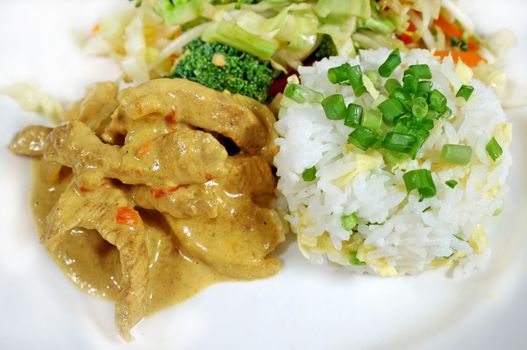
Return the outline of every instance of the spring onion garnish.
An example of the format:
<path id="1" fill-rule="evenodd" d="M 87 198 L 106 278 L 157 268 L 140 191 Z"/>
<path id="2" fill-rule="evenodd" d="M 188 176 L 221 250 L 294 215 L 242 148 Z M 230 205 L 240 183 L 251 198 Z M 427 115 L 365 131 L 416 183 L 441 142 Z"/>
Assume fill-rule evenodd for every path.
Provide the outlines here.
<path id="1" fill-rule="evenodd" d="M 384 86 L 389 95 L 389 96 L 393 97 L 396 90 L 402 88 L 401 84 L 395 79 L 389 79 L 386 81 Z"/>
<path id="2" fill-rule="evenodd" d="M 472 149 L 470 146 L 455 144 L 446 144 L 442 147 L 441 158 L 444 162 L 456 164 L 461 165 L 467 165 L 470 161 L 472 157 Z"/>
<path id="3" fill-rule="evenodd" d="M 418 64 L 416 65 L 410 65 L 408 69 L 405 72 L 405 74 L 410 74 L 414 76 L 419 79 L 430 79 L 432 78 L 432 74 L 429 66 L 425 64 Z"/>
<path id="4" fill-rule="evenodd" d="M 386 78 L 390 76 L 397 67 L 401 64 L 401 60 L 400 53 L 398 49 L 394 49 L 390 54 L 384 63 L 379 67 L 378 71 L 380 75 L 381 76 Z"/>
<path id="5" fill-rule="evenodd" d="M 412 74 L 406 74 L 403 78 L 403 90 L 410 93 L 413 93 L 417 91 L 419 80 L 417 77 Z"/>
<path id="6" fill-rule="evenodd" d="M 352 103 L 348 105 L 344 122 L 345 125 L 351 127 L 356 127 L 360 125 L 362 119 L 363 111 L 363 107 L 360 105 L 353 103 Z"/>
<path id="7" fill-rule="evenodd" d="M 348 81 L 350 78 L 351 72 L 351 68 L 352 68 L 349 63 L 345 63 L 340 66 L 332 68 L 329 69 L 327 75 L 330 82 L 334 84 L 342 83 Z"/>
<path id="8" fill-rule="evenodd" d="M 437 112 L 441 113 L 445 112 L 445 111 L 447 107 L 447 100 L 445 96 L 439 91 L 435 89 L 430 92 L 429 99 L 430 108 Z"/>
<path id="9" fill-rule="evenodd" d="M 434 197 L 437 191 L 433 180 L 430 171 L 426 169 L 419 169 L 406 172 L 403 176 L 403 180 L 407 190 L 409 194 L 413 189 L 417 189 L 420 195 L 421 199 Z"/>
<path id="10" fill-rule="evenodd" d="M 357 225 L 358 221 L 357 216 L 353 213 L 348 215 L 343 215 L 341 218 L 341 222 L 343 227 L 346 231 L 350 231 Z"/>
<path id="11" fill-rule="evenodd" d="M 317 171 L 315 166 L 309 168 L 307 168 L 303 171 L 302 175 L 302 179 L 306 182 L 311 182 L 315 180 L 316 178 L 316 173 Z"/>
<path id="12" fill-rule="evenodd" d="M 432 82 L 430 81 L 420 81 L 418 84 L 418 91 L 426 92 L 430 92 L 432 88 Z"/>
<path id="13" fill-rule="evenodd" d="M 286 86 L 284 92 L 284 96 L 285 96 L 300 104 L 306 103 L 319 103 L 323 100 L 324 96 L 320 93 L 316 91 L 301 85 L 297 84 L 290 84 Z"/>
<path id="14" fill-rule="evenodd" d="M 358 126 L 353 132 L 349 134 L 348 139 L 348 143 L 352 144 L 364 151 L 371 147 L 377 140 L 375 133 L 371 130 L 367 128 Z"/>
<path id="15" fill-rule="evenodd" d="M 494 137 L 492 137 L 486 146 L 486 151 L 493 161 L 495 161 L 503 154 L 503 150 L 502 148 Z"/>
<path id="16" fill-rule="evenodd" d="M 396 98 L 401 101 L 408 101 L 411 97 L 409 92 L 406 92 L 403 88 L 399 88 L 395 90 L 394 95 L 393 97 Z"/>
<path id="17" fill-rule="evenodd" d="M 382 147 L 389 150 L 398 152 L 403 153 L 410 153 L 414 146 L 417 141 L 416 137 L 412 135 L 395 132 L 388 132 L 382 142 Z"/>
<path id="18" fill-rule="evenodd" d="M 428 112 L 428 104 L 424 97 L 416 97 L 411 103 L 411 105 L 412 115 L 416 117 L 417 118 L 424 118 L 427 116 Z"/>
<path id="19" fill-rule="evenodd" d="M 372 130 L 376 130 L 380 128 L 382 124 L 382 117 L 381 113 L 377 110 L 367 110 L 363 115 L 362 122 L 361 120 L 361 125 L 366 128 L 368 128 Z"/>
<path id="20" fill-rule="evenodd" d="M 449 187 L 453 189 L 454 188 L 458 185 L 458 182 L 455 180 L 449 180 L 444 183 Z"/>
<path id="21" fill-rule="evenodd" d="M 366 88 L 363 82 L 362 73 L 362 71 L 360 65 L 356 65 L 350 68 L 349 77 L 349 81 L 353 89 L 355 95 L 358 97 L 365 93 L 366 92 Z"/>
<path id="22" fill-rule="evenodd" d="M 365 265 L 366 263 L 357 258 L 357 251 L 351 251 L 349 256 L 349 260 L 352 265 L 359 266 Z"/>
<path id="23" fill-rule="evenodd" d="M 335 94 L 327 97 L 321 102 L 323 108 L 325 113 L 326 117 L 331 120 L 340 120 L 345 118 L 346 114 L 346 106 L 344 101 L 344 97 L 340 94 Z"/>
<path id="24" fill-rule="evenodd" d="M 468 101 L 474 90 L 474 87 L 467 85 L 462 85 L 458 91 L 456 95 L 456 97 L 461 97 L 465 99 L 465 101 Z"/>
<path id="25" fill-rule="evenodd" d="M 380 103 L 377 108 L 382 112 L 384 122 L 389 125 L 393 123 L 396 118 L 404 114 L 405 110 L 402 104 L 398 99 L 394 98 L 390 98 Z"/>

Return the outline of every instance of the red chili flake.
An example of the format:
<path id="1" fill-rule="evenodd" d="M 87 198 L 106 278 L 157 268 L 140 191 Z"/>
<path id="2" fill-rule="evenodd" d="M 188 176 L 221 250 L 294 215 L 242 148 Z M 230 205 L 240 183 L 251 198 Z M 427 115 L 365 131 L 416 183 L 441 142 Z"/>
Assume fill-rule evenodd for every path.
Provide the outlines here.
<path id="1" fill-rule="evenodd" d="M 176 126 L 176 121 L 177 123 L 176 116 L 176 112 L 175 110 L 171 110 L 173 111 L 168 115 L 165 118 L 166 123 L 172 128 Z"/>
<path id="2" fill-rule="evenodd" d="M 81 193 L 87 192 L 90 190 L 88 189 L 84 186 L 81 186 L 80 185 L 79 190 Z"/>
<path id="3" fill-rule="evenodd" d="M 137 211 L 132 208 L 126 207 L 121 207 L 117 209 L 117 213 L 115 219 L 115 220 L 118 224 L 130 226 L 136 226 L 139 220 L 139 215 Z"/>
<path id="4" fill-rule="evenodd" d="M 141 114 L 143 113 L 143 109 L 141 103 L 137 102 L 135 102 L 134 106 L 137 112 L 137 113 Z"/>
<path id="5" fill-rule="evenodd" d="M 150 144 L 148 143 L 146 143 L 142 146 L 141 146 L 137 152 L 137 156 L 141 158 L 145 157 L 146 156 L 150 153 Z"/>
<path id="6" fill-rule="evenodd" d="M 173 193 L 177 191 L 182 188 L 185 188 L 189 186 L 188 184 L 181 184 L 183 185 L 179 185 L 175 187 L 169 189 L 168 191 L 169 193 Z"/>
<path id="7" fill-rule="evenodd" d="M 206 181 L 210 181 L 215 178 L 210 174 L 205 174 L 205 177 Z"/>
<path id="8" fill-rule="evenodd" d="M 156 198 L 159 198 L 164 196 L 168 193 L 162 189 L 152 189 L 151 191 L 152 195 Z"/>

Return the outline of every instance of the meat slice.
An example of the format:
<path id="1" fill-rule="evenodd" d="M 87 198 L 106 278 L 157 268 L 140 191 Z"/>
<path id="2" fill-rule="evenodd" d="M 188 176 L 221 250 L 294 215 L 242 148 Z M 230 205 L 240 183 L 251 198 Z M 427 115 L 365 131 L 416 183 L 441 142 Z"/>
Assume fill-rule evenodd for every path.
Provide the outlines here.
<path id="1" fill-rule="evenodd" d="M 190 218 L 200 216 L 208 218 L 213 218 L 217 216 L 217 210 L 216 206 L 217 198 L 217 194 L 206 185 L 181 185 L 171 188 L 164 189 L 160 188 L 153 188 L 145 186 L 133 186 L 131 189 L 131 195 L 135 203 L 140 207 L 146 209 L 154 209 L 160 212 L 168 214 L 176 218 Z"/>
<path id="2" fill-rule="evenodd" d="M 249 197 L 241 196 L 234 198 L 224 195 L 219 202 L 218 216 L 214 218 L 175 219 L 169 215 L 165 215 L 166 220 L 183 248 L 184 253 L 195 259 L 199 259 L 218 272 L 230 277 L 245 279 L 268 277 L 278 272 L 282 263 L 277 259 L 268 256 L 284 238 L 284 230 L 275 211 L 255 205 Z"/>
<path id="3" fill-rule="evenodd" d="M 136 120 L 152 114 L 157 114 L 164 118 L 169 115 L 179 123 L 185 123 L 194 127 L 218 133 L 230 138 L 242 149 L 248 153 L 253 154 L 259 153 L 261 148 L 267 144 L 271 137 L 264 123 L 248 108 L 241 104 L 230 94 L 216 91 L 191 81 L 180 79 L 157 79 L 138 86 L 124 90 L 119 94 L 118 99 L 120 106 L 120 116 Z"/>
<path id="4" fill-rule="evenodd" d="M 227 153 L 223 147 L 212 135 L 196 130 L 182 128 L 153 140 L 146 140 L 143 148 L 135 153 L 126 148 L 103 143 L 86 125 L 79 121 L 72 121 L 67 124 L 55 128 L 50 134 L 44 148 L 44 159 L 57 162 L 72 168 L 81 178 L 82 184 L 91 189 L 97 186 L 106 177 L 117 179 L 126 184 L 144 184 L 149 186 L 168 187 L 174 187 L 182 184 L 203 183 L 207 178 L 225 175 L 224 162 L 227 157 Z"/>
<path id="5" fill-rule="evenodd" d="M 255 155 L 257 156 L 235 156 L 227 158 L 227 177 L 216 180 L 224 185 L 225 190 L 231 193 L 243 193 L 252 196 L 256 196 L 268 194 L 273 196 L 276 185 L 276 181 L 269 164 L 263 156 Z"/>
<path id="6" fill-rule="evenodd" d="M 66 120 L 78 120 L 84 123 L 100 137 L 110 122 L 112 113 L 118 108 L 117 93 L 118 89 L 116 84 L 112 82 L 100 82 L 87 87 L 85 97 L 81 100 L 76 102 L 66 113 Z"/>
<path id="7" fill-rule="evenodd" d="M 9 149 L 15 154 L 19 155 L 23 155 L 33 157 L 37 157 L 41 156 L 47 138 L 53 129 L 48 127 L 33 125 L 27 127 L 20 131 L 12 142 L 9 146 Z"/>
<path id="8" fill-rule="evenodd" d="M 133 208 L 133 204 L 127 197 L 126 193 L 108 182 L 94 191 L 84 191 L 73 181 L 65 190 L 46 218 L 46 229 L 42 239 L 44 244 L 51 252 L 57 247 L 71 229 L 78 227 L 97 230 L 103 239 L 116 247 L 119 252 L 122 274 L 121 288 L 116 305 L 116 323 L 120 333 L 125 340 L 132 340 L 130 329 L 145 316 L 145 307 L 148 302 L 148 253 L 144 238 L 144 230 L 143 223 L 139 215 Z"/>

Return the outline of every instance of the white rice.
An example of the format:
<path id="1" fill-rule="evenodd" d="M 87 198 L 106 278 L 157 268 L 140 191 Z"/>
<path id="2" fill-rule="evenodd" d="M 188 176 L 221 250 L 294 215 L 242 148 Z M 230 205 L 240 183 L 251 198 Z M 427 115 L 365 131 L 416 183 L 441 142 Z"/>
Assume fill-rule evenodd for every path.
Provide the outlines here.
<path id="1" fill-rule="evenodd" d="M 456 65 L 449 57 L 442 63 L 427 50 L 413 50 L 406 54 L 401 54 L 403 63 L 392 76 L 400 81 L 404 70 L 411 64 L 428 64 L 432 71 L 434 88 L 444 93 L 453 112 L 452 118 L 436 121 L 434 129 L 414 160 L 405 161 L 392 170 L 385 163 L 381 154 L 375 150 L 362 151 L 347 144 L 347 137 L 353 129 L 344 125 L 343 121 L 334 121 L 327 119 L 320 104 L 297 104 L 291 101 L 281 112 L 276 127 L 280 137 L 277 142 L 281 149 L 274 160 L 279 178 L 278 189 L 286 200 L 289 212 L 286 217 L 298 238 L 300 249 L 307 258 L 315 262 L 322 263 L 328 260 L 356 271 L 386 276 L 417 273 L 425 269 L 451 263 L 471 268 L 482 264 L 488 256 L 486 245 L 486 228 L 493 215 L 501 210 L 511 158 L 508 148 L 511 136 L 511 127 L 493 90 L 472 77 L 470 70 L 462 64 Z M 346 103 L 355 102 L 376 106 L 383 98 L 375 100 L 369 96 L 356 99 L 350 86 L 332 84 L 327 78 L 327 70 L 348 61 L 351 65 L 360 64 L 363 71 L 376 71 L 391 52 L 386 49 L 363 51 L 359 57 L 353 58 L 333 57 L 299 69 L 301 84 L 322 93 L 326 96 L 337 93 L 344 94 Z M 417 191 L 407 193 L 402 177 L 405 171 L 416 169 L 430 169 L 438 192 L 434 197 L 420 201 Z M 442 146 L 448 143 L 470 145 L 473 150 L 472 160 L 468 166 L 454 166 L 441 163 L 439 156 Z M 503 155 L 494 162 L 487 154 L 485 146 L 494 135 L 504 150 Z M 346 231 L 341 225 L 341 216 L 355 213 L 358 218 L 357 232 Z M 463 83 L 472 85 L 475 89 L 468 102 L 454 96 Z M 303 182 L 302 171 L 316 165 L 317 177 L 313 182 Z M 350 251 L 363 261 L 365 265 L 355 265 L 350 262 Z M 453 190 L 444 183 L 449 180 L 456 180 L 458 184 Z"/>

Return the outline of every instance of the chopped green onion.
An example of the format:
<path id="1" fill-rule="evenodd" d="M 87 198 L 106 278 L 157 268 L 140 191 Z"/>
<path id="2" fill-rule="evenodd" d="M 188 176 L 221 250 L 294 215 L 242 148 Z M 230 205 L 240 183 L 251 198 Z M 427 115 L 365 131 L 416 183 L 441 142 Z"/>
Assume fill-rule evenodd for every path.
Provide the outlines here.
<path id="1" fill-rule="evenodd" d="M 377 140 L 375 133 L 371 130 L 367 128 L 358 126 L 348 137 L 348 143 L 352 144 L 364 151 L 371 147 Z"/>
<path id="2" fill-rule="evenodd" d="M 467 165 L 470 161 L 472 157 L 472 149 L 470 146 L 454 144 L 445 144 L 442 148 L 441 157 L 444 162 L 446 162 L 461 165 Z"/>
<path id="3" fill-rule="evenodd" d="M 392 166 L 403 161 L 408 159 L 409 155 L 407 154 L 394 151 L 387 151 L 384 156 L 385 163 L 389 165 L 387 166 Z"/>
<path id="4" fill-rule="evenodd" d="M 421 199 L 425 198 L 429 198 L 434 197 L 437 191 L 433 180 L 430 171 L 426 169 L 419 169 L 406 172 L 403 176 L 403 180 L 407 190 L 409 194 L 413 189 L 417 189 L 420 195 Z"/>
<path id="5" fill-rule="evenodd" d="M 393 97 L 396 98 L 401 101 L 406 101 L 410 100 L 410 93 L 406 91 L 402 88 L 399 88 L 395 90 L 394 95 Z"/>
<path id="6" fill-rule="evenodd" d="M 359 266 L 365 265 L 366 263 L 357 258 L 357 251 L 351 251 L 349 256 L 349 260 L 352 265 Z"/>
<path id="7" fill-rule="evenodd" d="M 340 66 L 332 68 L 329 69 L 327 74 L 328 78 L 328 79 L 331 83 L 336 84 L 348 81 L 350 78 L 351 72 L 351 68 L 352 68 L 349 63 L 345 63 Z"/>
<path id="8" fill-rule="evenodd" d="M 398 152 L 403 153 L 410 153 L 412 150 L 414 145 L 417 141 L 416 137 L 412 135 L 395 132 L 389 132 L 385 137 L 382 143 L 382 147 L 389 150 Z"/>
<path id="9" fill-rule="evenodd" d="M 360 125 L 363 113 L 363 107 L 360 105 L 353 103 L 352 103 L 348 105 L 344 122 L 345 125 L 351 127 L 356 127 Z"/>
<path id="10" fill-rule="evenodd" d="M 494 137 L 492 137 L 486 146 L 486 151 L 493 161 L 495 161 L 503 154 L 503 150 L 502 148 Z"/>
<path id="11" fill-rule="evenodd" d="M 426 100 L 422 97 L 417 97 L 412 101 L 411 106 L 412 114 L 417 118 L 425 118 L 428 112 L 428 104 Z"/>
<path id="12" fill-rule="evenodd" d="M 389 95 L 389 96 L 393 97 L 394 94 L 396 90 L 402 88 L 401 84 L 395 79 L 389 79 L 385 82 L 384 86 Z"/>
<path id="13" fill-rule="evenodd" d="M 307 168 L 303 171 L 302 175 L 302 179 L 306 182 L 311 182 L 315 180 L 316 178 L 316 173 L 317 171 L 315 166 L 309 168 Z"/>
<path id="14" fill-rule="evenodd" d="M 441 113 L 443 113 L 447 107 L 447 100 L 445 96 L 439 91 L 435 89 L 430 92 L 429 99 L 430 107 L 435 111 Z"/>
<path id="15" fill-rule="evenodd" d="M 429 92 L 431 91 L 432 87 L 432 82 L 430 81 L 420 81 L 418 84 L 418 91 Z"/>
<path id="16" fill-rule="evenodd" d="M 425 64 L 418 64 L 416 65 L 410 65 L 408 69 L 405 72 L 405 74 L 410 74 L 414 76 L 418 79 L 430 79 L 432 78 L 432 74 L 429 66 Z"/>
<path id="17" fill-rule="evenodd" d="M 439 114 L 438 118 L 447 118 L 451 116 L 453 112 L 452 111 L 449 107 L 445 106 L 443 112 L 440 114 Z"/>
<path id="18" fill-rule="evenodd" d="M 363 115 L 362 122 L 361 120 L 361 125 L 366 128 L 368 128 L 372 130 L 376 130 L 380 128 L 382 124 L 382 117 L 381 113 L 377 110 L 367 110 Z"/>
<path id="19" fill-rule="evenodd" d="M 305 102 L 312 103 L 319 103 L 323 100 L 324 96 L 320 93 L 316 91 L 301 85 L 297 84 L 288 84 L 284 91 L 284 96 L 285 96 L 300 104 L 307 103 Z"/>
<path id="20" fill-rule="evenodd" d="M 386 78 L 390 76 L 393 72 L 401 63 L 401 59 L 400 54 L 398 49 L 394 49 L 390 54 L 384 63 L 379 67 L 378 71 L 381 76 Z"/>
<path id="21" fill-rule="evenodd" d="M 457 46 L 459 45 L 461 41 L 456 37 L 455 36 L 451 38 L 451 42 L 452 46 Z"/>
<path id="22" fill-rule="evenodd" d="M 414 146 L 411 152 L 412 159 L 415 159 L 418 152 L 426 140 L 429 136 L 430 133 L 427 130 L 423 129 L 410 129 L 408 133 L 409 134 L 416 137 L 417 141 Z"/>
<path id="23" fill-rule="evenodd" d="M 362 73 L 362 71 L 360 65 L 356 65 L 350 68 L 349 81 L 353 89 L 355 95 L 358 97 L 365 93 L 366 92 L 366 88 L 363 82 Z"/>
<path id="24" fill-rule="evenodd" d="M 417 91 L 419 80 L 417 77 L 412 74 L 406 74 L 403 78 L 403 89 L 407 92 L 408 92 L 412 93 Z"/>
<path id="25" fill-rule="evenodd" d="M 340 120 L 345 118 L 346 114 L 346 106 L 344 101 L 344 97 L 340 94 L 335 94 L 327 97 L 321 102 L 323 108 L 325 113 L 326 117 L 331 120 Z"/>
<path id="26" fill-rule="evenodd" d="M 353 213 L 348 215 L 343 215 L 341 218 L 341 222 L 343 227 L 346 231 L 350 231 L 357 225 L 358 221 L 358 220 L 357 216 Z"/>
<path id="27" fill-rule="evenodd" d="M 404 114 L 405 110 L 402 104 L 398 99 L 394 98 L 390 98 L 380 103 L 377 108 L 382 112 L 383 119 L 386 124 L 391 125 L 396 118 Z"/>
<path id="28" fill-rule="evenodd" d="M 426 114 L 426 119 L 432 120 L 434 119 L 438 119 L 439 117 L 439 113 L 433 110 L 429 109 L 427 115 Z"/>
<path id="29" fill-rule="evenodd" d="M 456 97 L 461 97 L 465 99 L 465 101 L 468 101 L 474 90 L 474 87 L 467 85 L 462 85 L 458 91 L 456 95 Z"/>
<path id="30" fill-rule="evenodd" d="M 453 189 L 454 188 L 458 185 L 458 182 L 455 180 L 449 180 L 444 183 L 449 187 Z"/>

